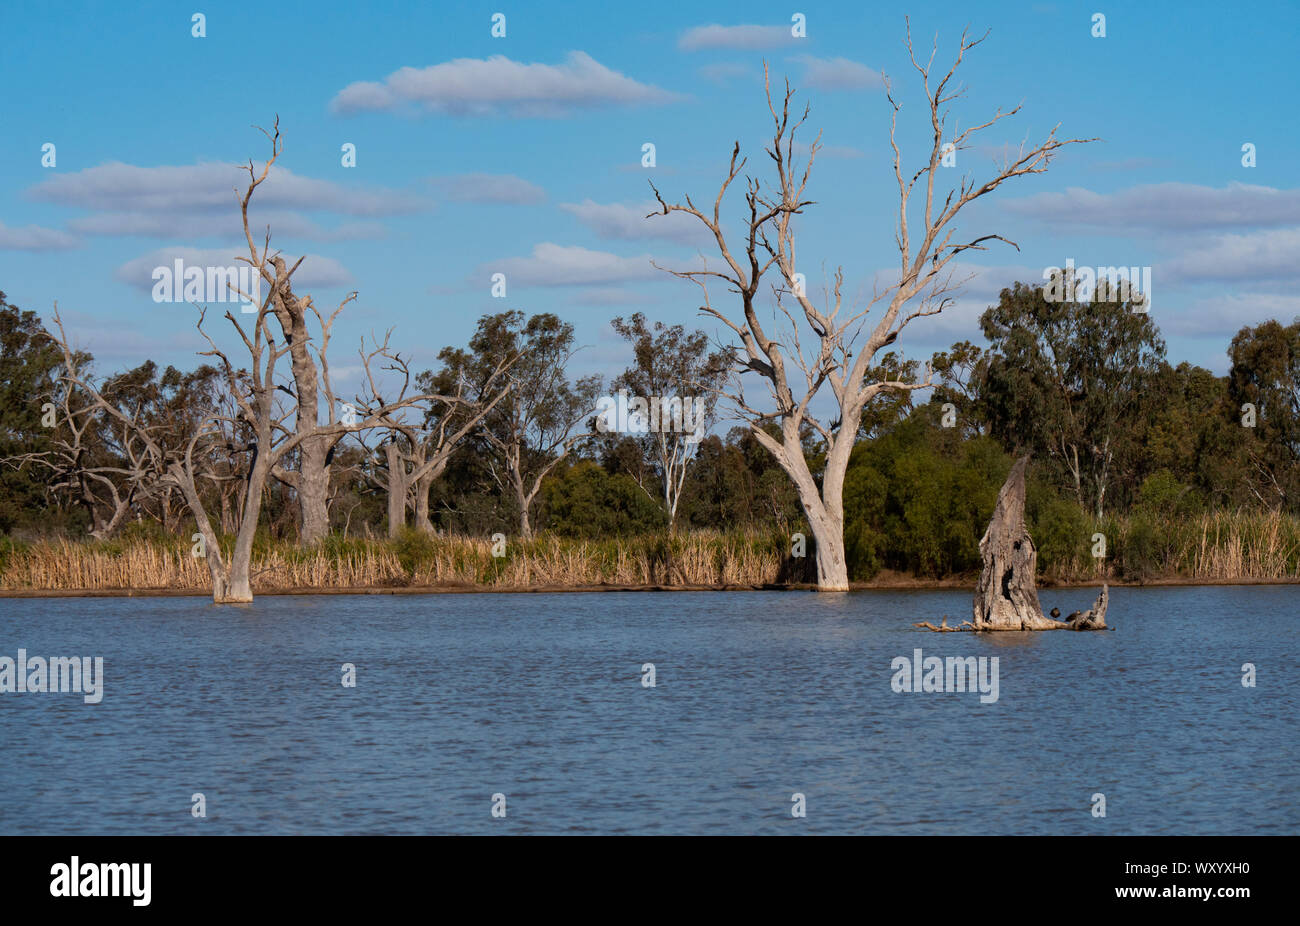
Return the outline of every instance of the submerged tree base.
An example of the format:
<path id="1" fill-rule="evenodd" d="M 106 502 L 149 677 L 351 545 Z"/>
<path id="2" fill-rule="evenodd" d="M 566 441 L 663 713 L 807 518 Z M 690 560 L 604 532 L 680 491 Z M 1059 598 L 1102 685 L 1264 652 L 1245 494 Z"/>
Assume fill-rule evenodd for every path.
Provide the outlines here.
<path id="1" fill-rule="evenodd" d="M 1015 626 L 1004 625 L 994 626 L 987 624 L 980 626 L 971 621 L 964 621 L 958 626 L 948 626 L 948 617 L 944 615 L 941 625 L 937 626 L 930 622 L 916 622 L 913 626 L 935 632 L 974 632 L 1071 630 L 1076 631 L 1102 631 L 1115 629 L 1106 624 L 1105 617 L 1108 606 L 1108 586 L 1104 585 L 1092 607 L 1086 611 L 1072 613 L 1063 622 L 1044 617 L 1042 624 Z"/>
<path id="2" fill-rule="evenodd" d="M 973 604 L 973 619 L 956 628 L 949 628 L 945 616 L 942 626 L 936 627 L 927 621 L 914 626 L 939 632 L 967 630 L 988 631 L 1104 630 L 1108 599 L 1108 586 L 1104 585 L 1093 607 L 1085 612 L 1076 612 L 1062 622 L 1044 615 L 1036 590 L 1036 549 L 1024 522 L 1025 500 L 1025 472 L 1029 457 L 1021 457 L 1013 466 L 1001 490 L 989 525 L 979 544 L 983 565 Z"/>

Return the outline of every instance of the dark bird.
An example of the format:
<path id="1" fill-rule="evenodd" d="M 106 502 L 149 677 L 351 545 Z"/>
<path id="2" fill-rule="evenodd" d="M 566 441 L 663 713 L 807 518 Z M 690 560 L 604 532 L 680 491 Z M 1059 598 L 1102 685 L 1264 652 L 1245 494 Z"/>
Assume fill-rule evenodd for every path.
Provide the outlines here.
<path id="1" fill-rule="evenodd" d="M 1060 611 L 1058 607 L 1054 607 L 1050 612 L 1050 616 L 1055 619 L 1059 619 L 1060 615 Z"/>

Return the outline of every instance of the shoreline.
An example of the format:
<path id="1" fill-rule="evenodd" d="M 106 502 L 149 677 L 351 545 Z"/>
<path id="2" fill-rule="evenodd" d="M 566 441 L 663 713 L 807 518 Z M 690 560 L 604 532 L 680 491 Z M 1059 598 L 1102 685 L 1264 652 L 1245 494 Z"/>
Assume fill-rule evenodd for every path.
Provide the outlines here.
<path id="1" fill-rule="evenodd" d="M 773 583 L 769 584 L 685 585 L 572 585 L 492 586 L 470 585 L 410 586 L 308 587 L 254 589 L 254 596 L 339 595 L 530 594 L 583 593 L 722 592 L 757 591 L 786 592 L 816 592 L 816 585 L 807 583 Z M 24 599 L 102 597 L 211 597 L 211 588 L 22 589 L 0 589 L 0 598 Z M 1167 577 L 1140 581 L 1126 580 L 1108 580 L 1104 583 L 1117 588 L 1300 585 L 1300 578 L 1270 579 L 1203 579 L 1180 577 Z M 850 591 L 951 590 L 974 591 L 975 578 L 922 579 L 892 576 L 881 580 L 850 583 Z M 1103 579 L 1063 582 L 1041 581 L 1038 589 L 1053 591 L 1101 587 Z"/>

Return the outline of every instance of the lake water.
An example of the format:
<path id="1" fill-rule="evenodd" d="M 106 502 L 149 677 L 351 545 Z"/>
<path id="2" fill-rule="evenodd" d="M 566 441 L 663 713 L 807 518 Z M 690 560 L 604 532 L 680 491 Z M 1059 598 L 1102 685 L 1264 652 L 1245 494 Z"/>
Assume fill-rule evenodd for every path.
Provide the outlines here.
<path id="1" fill-rule="evenodd" d="M 103 656 L 104 696 L 96 705 L 73 693 L 0 693 L 0 833 L 493 833 L 1280 834 L 1300 831 L 1296 737 L 1300 587 L 1112 589 L 1109 633 L 931 634 L 910 627 L 916 620 L 969 617 L 969 592 L 873 591 L 839 595 L 781 592 L 262 597 L 250 606 L 217 606 L 198 598 L 0 600 L 0 656 Z M 986 704 L 973 692 L 894 692 L 891 661 L 919 647 L 928 656 L 998 656 L 998 700 Z M 1083 609 L 1095 594 L 1087 589 L 1042 592 L 1045 608 Z M 1242 686 L 1242 664 L 1256 665 L 1257 687 Z M 356 687 L 341 685 L 343 663 L 356 665 Z M 195 792 L 205 795 L 206 819 L 190 814 Z M 805 795 L 806 818 L 791 817 L 795 792 Z M 505 794 L 506 817 L 492 817 L 493 794 Z M 644 663 L 654 663 L 656 687 L 642 686 Z M 1105 794 L 1106 817 L 1092 815 L 1096 793 Z"/>

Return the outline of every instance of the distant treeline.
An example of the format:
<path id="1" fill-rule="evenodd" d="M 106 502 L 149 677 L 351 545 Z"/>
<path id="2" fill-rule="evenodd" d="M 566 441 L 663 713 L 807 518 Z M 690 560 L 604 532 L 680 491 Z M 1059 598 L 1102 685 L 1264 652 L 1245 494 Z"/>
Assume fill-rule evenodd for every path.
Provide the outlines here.
<path id="1" fill-rule="evenodd" d="M 867 409 L 844 483 L 844 532 L 851 579 L 867 580 L 883 569 L 937 577 L 978 569 L 978 543 L 1013 458 L 1032 455 L 1028 516 L 1044 570 L 1076 579 L 1096 568 L 1095 534 L 1105 537 L 1107 561 L 1129 576 L 1183 573 L 1212 578 L 1295 576 L 1300 549 L 1300 320 L 1244 327 L 1225 345 L 1231 368 L 1225 377 L 1186 363 L 1171 365 L 1153 318 L 1120 301 L 1048 302 L 1038 286 L 1015 284 L 980 318 L 984 344 L 960 343 L 927 361 L 938 386 L 931 393 L 887 393 Z M 465 405 L 430 405 L 405 429 L 345 437 L 331 451 L 328 519 L 334 545 L 389 536 L 399 545 L 420 534 L 440 539 L 545 536 L 605 550 L 634 538 L 649 563 L 647 538 L 702 531 L 761 538 L 765 558 L 739 581 L 804 578 L 782 553 L 788 538 L 807 529 L 795 487 L 750 431 L 716 424 L 725 409 L 708 402 L 709 436 L 666 447 L 662 435 L 601 433 L 589 418 L 598 394 L 622 388 L 638 395 L 697 395 L 723 365 L 703 333 L 648 323 L 640 315 L 614 322 L 637 356 L 633 366 L 611 378 L 568 379 L 565 368 L 573 349 L 573 328 L 552 315 L 485 315 L 468 347 L 443 349 L 439 366 L 416 377 L 427 393 L 465 396 Z M 38 316 L 10 305 L 0 295 L 0 524 L 10 557 L 33 542 L 127 537 L 187 543 L 195 523 L 177 489 L 147 479 L 136 448 L 111 417 L 77 405 L 59 380 L 65 356 Z M 213 366 L 185 371 L 148 362 L 100 380 L 100 392 L 150 425 L 161 446 L 180 447 L 208 409 L 223 403 L 224 379 Z M 236 532 L 246 448 L 208 446 L 201 490 L 223 536 Z M 266 484 L 261 547 L 271 551 L 298 540 L 302 522 L 297 492 L 287 474 Z M 917 383 L 928 364 L 889 353 L 875 375 Z M 502 400 L 495 378 L 505 357 L 514 357 L 513 390 Z M 822 447 L 810 429 L 804 450 L 816 474 Z M 440 433 L 441 468 L 420 465 Z M 464 424 L 466 432 L 452 445 L 444 437 Z M 79 369 L 93 370 L 93 357 L 79 354 Z M 476 409 L 472 423 L 459 408 Z"/>

